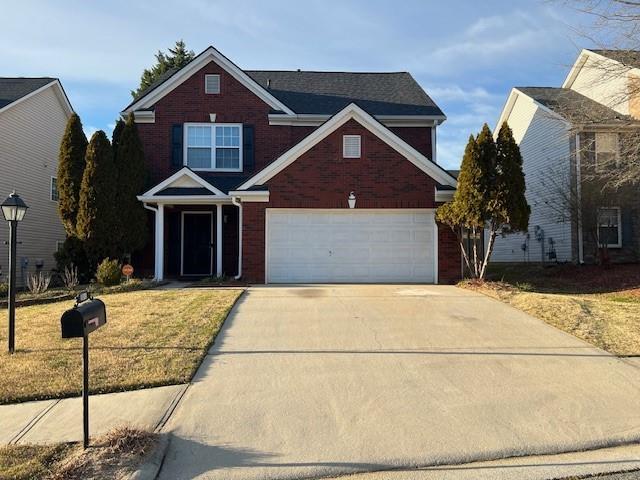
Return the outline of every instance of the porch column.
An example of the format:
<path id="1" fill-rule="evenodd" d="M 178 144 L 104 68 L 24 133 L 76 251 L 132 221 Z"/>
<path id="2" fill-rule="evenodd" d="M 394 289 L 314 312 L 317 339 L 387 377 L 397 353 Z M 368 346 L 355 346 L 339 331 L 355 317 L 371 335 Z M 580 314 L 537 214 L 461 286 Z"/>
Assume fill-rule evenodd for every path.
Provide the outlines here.
<path id="1" fill-rule="evenodd" d="M 155 277 L 156 281 L 163 281 L 164 245 L 164 204 L 158 203 L 155 218 Z"/>
<path id="2" fill-rule="evenodd" d="M 216 206 L 217 210 L 216 211 L 216 276 L 221 277 L 223 272 L 222 267 L 222 208 L 222 204 L 218 203 Z"/>

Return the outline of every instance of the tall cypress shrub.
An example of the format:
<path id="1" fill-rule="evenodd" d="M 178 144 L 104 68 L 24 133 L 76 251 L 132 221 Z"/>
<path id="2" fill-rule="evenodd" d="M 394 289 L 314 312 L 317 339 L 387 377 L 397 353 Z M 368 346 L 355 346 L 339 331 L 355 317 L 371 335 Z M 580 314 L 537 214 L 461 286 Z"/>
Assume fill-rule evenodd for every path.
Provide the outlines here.
<path id="1" fill-rule="evenodd" d="M 68 237 L 76 235 L 76 224 L 79 206 L 79 197 L 85 166 L 85 154 L 87 146 L 87 140 L 82 127 L 81 121 L 78 115 L 73 113 L 67 123 L 60 147 L 58 160 L 57 183 L 59 196 L 58 207 L 59 215 Z"/>
<path id="2" fill-rule="evenodd" d="M 116 192 L 116 202 L 119 212 L 118 218 L 119 226 L 118 230 L 120 241 L 120 254 L 124 256 L 142 248 L 145 244 L 147 235 L 146 222 L 147 217 L 142 204 L 137 198 L 144 190 L 146 179 L 146 172 L 144 154 L 142 143 L 139 137 L 133 114 L 130 114 L 123 128 L 116 153 L 118 185 Z"/>
<path id="3" fill-rule="evenodd" d="M 117 219 L 115 197 L 116 183 L 112 149 L 106 134 L 102 131 L 97 131 L 92 137 L 86 150 L 86 166 L 81 184 L 77 229 L 78 237 L 84 242 L 87 255 L 93 268 L 104 258 L 116 256 L 118 252 L 115 232 L 117 228 Z"/>

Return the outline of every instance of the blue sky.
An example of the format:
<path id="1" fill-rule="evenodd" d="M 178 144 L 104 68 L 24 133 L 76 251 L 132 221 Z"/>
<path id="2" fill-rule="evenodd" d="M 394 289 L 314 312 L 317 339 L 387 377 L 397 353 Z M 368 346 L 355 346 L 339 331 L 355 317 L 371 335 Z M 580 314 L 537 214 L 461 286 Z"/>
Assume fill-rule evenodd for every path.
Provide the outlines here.
<path id="1" fill-rule="evenodd" d="M 142 70 L 153 63 L 155 51 L 169 47 L 180 37 L 197 53 L 212 44 L 242 68 L 377 71 L 409 71 L 448 115 L 448 119 L 439 131 L 438 162 L 449 168 L 457 168 L 469 133 L 477 132 L 485 121 L 493 128 L 511 86 L 559 86 L 584 42 L 571 28 L 589 21 L 563 6 L 562 1 L 512 0 L 389 1 L 365 0 L 277 1 L 206 1 L 202 0 L 160 1 L 30 1 L 10 2 L 2 0 L 3 26 L 0 32 L 0 76 L 59 76 L 75 110 L 79 113 L 88 134 L 100 128 L 110 133 L 119 111 L 131 101 L 130 90 L 137 87 Z"/>

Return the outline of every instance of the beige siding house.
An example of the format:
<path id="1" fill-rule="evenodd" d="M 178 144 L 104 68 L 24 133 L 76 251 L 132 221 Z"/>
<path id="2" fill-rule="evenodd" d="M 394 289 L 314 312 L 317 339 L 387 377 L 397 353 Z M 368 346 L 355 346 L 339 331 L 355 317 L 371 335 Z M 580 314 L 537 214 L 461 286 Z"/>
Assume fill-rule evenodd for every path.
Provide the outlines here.
<path id="1" fill-rule="evenodd" d="M 72 108 L 59 81 L 53 78 L 0 78 L 0 203 L 14 190 L 22 197 L 29 207 L 24 219 L 19 225 L 17 253 L 18 258 L 17 277 L 19 284 L 25 284 L 28 273 L 39 269 L 47 273 L 55 266 L 54 253 L 65 238 L 65 233 L 57 212 L 57 184 L 56 179 L 58 150 L 67 120 L 72 115 Z M 8 225 L 0 215 L 0 281 L 5 281 L 8 273 Z"/>

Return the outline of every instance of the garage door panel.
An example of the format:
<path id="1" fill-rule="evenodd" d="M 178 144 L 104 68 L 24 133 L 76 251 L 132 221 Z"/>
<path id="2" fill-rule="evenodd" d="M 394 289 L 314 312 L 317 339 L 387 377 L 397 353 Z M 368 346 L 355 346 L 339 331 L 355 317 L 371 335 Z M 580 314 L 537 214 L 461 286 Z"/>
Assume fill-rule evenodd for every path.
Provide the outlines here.
<path id="1" fill-rule="evenodd" d="M 315 210 L 283 211 L 269 209 L 267 217 L 267 280 L 274 283 L 291 282 L 317 283 L 322 282 L 433 282 L 435 276 L 433 243 L 435 225 L 433 212 L 341 210 Z"/>

